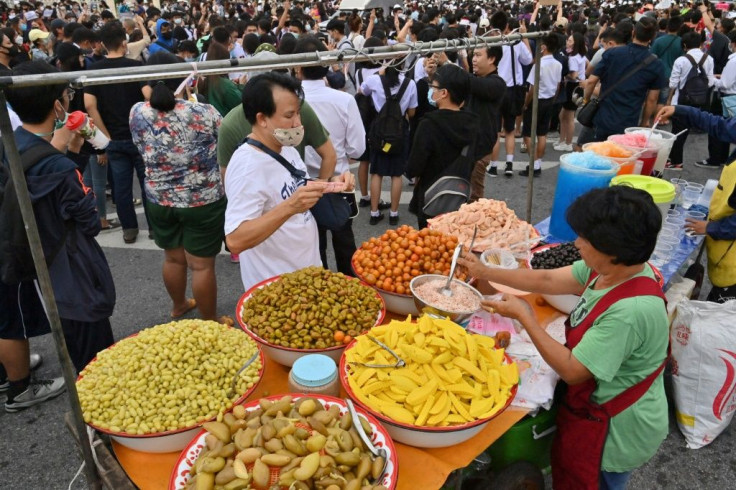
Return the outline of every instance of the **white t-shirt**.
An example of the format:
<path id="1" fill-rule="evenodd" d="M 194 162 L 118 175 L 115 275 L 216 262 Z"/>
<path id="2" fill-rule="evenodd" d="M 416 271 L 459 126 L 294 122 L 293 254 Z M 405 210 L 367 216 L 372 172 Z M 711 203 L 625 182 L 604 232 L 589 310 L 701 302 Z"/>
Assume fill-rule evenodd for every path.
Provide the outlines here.
<path id="1" fill-rule="evenodd" d="M 381 75 L 375 74 L 363 79 L 364 80 L 360 88 L 362 93 L 370 96 L 378 113 L 386 102 L 386 98 L 380 76 Z M 410 79 L 400 102 L 402 114 L 406 114 L 407 110 L 418 107 L 417 91 L 415 81 Z M 404 75 L 399 75 L 399 84 L 390 88 L 390 92 L 393 96 L 398 93 L 404 80 Z"/>
<path id="2" fill-rule="evenodd" d="M 580 82 L 584 81 L 585 79 L 586 57 L 582 55 L 578 54 L 579 55 L 569 56 L 568 59 L 568 66 L 570 72 L 577 72 L 577 81 Z"/>
<path id="3" fill-rule="evenodd" d="M 539 99 L 548 99 L 554 97 L 557 91 L 558 85 L 561 79 L 562 69 L 562 64 L 551 55 L 546 55 L 541 58 L 540 65 L 540 74 Z M 535 85 L 535 70 L 531 70 L 527 80 L 530 85 Z"/>
<path id="4" fill-rule="evenodd" d="M 246 143 L 240 146 L 231 157 L 225 181 L 225 190 L 228 200 L 225 218 L 225 235 L 229 234 L 236 230 L 242 223 L 262 216 L 290 197 L 298 188 L 298 181 L 280 164 L 265 153 Z M 258 245 L 240 254 L 240 266 L 243 285 L 246 291 L 262 280 L 310 266 L 321 266 L 318 243 L 318 232 L 316 222 L 310 211 L 292 216 L 271 235 Z M 280 154 L 297 169 L 306 171 L 306 167 L 295 148 L 283 147 Z"/>

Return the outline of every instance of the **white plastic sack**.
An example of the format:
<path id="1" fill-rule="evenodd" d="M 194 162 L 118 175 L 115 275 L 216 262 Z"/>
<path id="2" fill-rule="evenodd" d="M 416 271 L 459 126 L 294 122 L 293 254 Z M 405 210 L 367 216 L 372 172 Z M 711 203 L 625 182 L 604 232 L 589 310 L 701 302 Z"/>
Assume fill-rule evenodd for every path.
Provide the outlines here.
<path id="1" fill-rule="evenodd" d="M 672 373 L 677 423 L 686 440 L 688 448 L 694 449 L 702 447 L 710 443 L 729 425 L 736 409 L 736 327 L 734 321 L 736 317 L 736 299 L 723 304 L 683 300 L 678 306 L 677 315 L 671 329 Z"/>

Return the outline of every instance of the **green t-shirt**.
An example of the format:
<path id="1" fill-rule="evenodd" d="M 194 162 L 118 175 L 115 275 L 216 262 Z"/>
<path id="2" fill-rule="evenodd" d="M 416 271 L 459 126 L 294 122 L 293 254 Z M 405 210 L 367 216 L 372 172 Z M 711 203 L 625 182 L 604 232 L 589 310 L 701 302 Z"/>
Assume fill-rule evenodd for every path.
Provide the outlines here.
<path id="1" fill-rule="evenodd" d="M 212 86 L 207 95 L 209 103 L 214 106 L 223 117 L 229 113 L 234 108 L 242 106 L 242 91 L 241 87 L 227 78 L 221 77 L 218 81 L 216 86 Z"/>
<path id="2" fill-rule="evenodd" d="M 665 359 L 669 338 L 669 323 L 663 300 L 652 296 L 640 296 L 620 300 L 601 314 L 572 351 L 573 355 L 592 373 L 599 386 L 593 394 L 593 402 L 603 403 L 644 379 L 658 368 Z M 627 472 L 641 466 L 653 456 L 668 433 L 668 407 L 665 395 L 662 375 L 660 374 L 648 391 L 633 405 L 611 419 L 609 434 L 606 440 L 601 467 L 604 471 L 617 472 Z M 591 289 L 595 281 L 584 292 L 580 300 L 569 316 L 574 329 L 593 307 L 612 288 L 597 290 Z M 591 270 L 581 260 L 572 266 L 573 277 L 581 284 L 585 284 L 590 276 Z M 650 267 L 646 266 L 638 276 L 655 277 Z"/>
<path id="3" fill-rule="evenodd" d="M 245 117 L 241 104 L 228 112 L 222 121 L 219 131 L 217 146 L 217 156 L 218 164 L 222 167 L 227 167 L 232 155 L 246 136 L 251 133 L 252 126 Z M 301 144 L 295 147 L 299 153 L 301 158 L 304 159 L 304 147 L 311 146 L 316 149 L 323 145 L 329 138 L 329 133 L 320 122 L 318 116 L 305 100 L 302 105 L 300 113 L 302 125 L 304 126 L 304 138 Z"/>
<path id="4" fill-rule="evenodd" d="M 651 52 L 656 55 L 662 62 L 665 68 L 665 75 L 668 80 L 671 75 L 672 68 L 676 59 L 684 54 L 682 47 L 682 42 L 680 37 L 672 34 L 668 34 L 655 39 L 651 48 Z"/>

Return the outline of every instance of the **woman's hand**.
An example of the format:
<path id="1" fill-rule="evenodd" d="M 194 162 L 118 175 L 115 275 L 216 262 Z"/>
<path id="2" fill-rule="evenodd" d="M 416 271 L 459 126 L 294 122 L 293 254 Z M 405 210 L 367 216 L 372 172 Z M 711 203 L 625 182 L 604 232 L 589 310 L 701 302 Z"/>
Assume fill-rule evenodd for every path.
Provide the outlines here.
<path id="1" fill-rule="evenodd" d="M 707 221 L 703 221 L 697 220 L 691 218 L 687 218 L 684 226 L 685 230 L 698 235 L 703 235 L 707 234 L 706 231 L 707 225 Z"/>
<path id="2" fill-rule="evenodd" d="M 482 264 L 479 258 L 467 248 L 463 248 L 463 251 L 461 255 L 458 259 L 458 264 L 466 267 L 470 276 L 477 278 L 484 278 L 485 273 L 489 268 Z"/>
<path id="3" fill-rule="evenodd" d="M 525 325 L 526 319 L 534 318 L 534 313 L 532 307 L 525 300 L 509 294 L 504 294 L 500 300 L 485 300 L 480 303 L 483 309 L 492 313 L 495 312 L 505 317 L 514 319 Z"/>

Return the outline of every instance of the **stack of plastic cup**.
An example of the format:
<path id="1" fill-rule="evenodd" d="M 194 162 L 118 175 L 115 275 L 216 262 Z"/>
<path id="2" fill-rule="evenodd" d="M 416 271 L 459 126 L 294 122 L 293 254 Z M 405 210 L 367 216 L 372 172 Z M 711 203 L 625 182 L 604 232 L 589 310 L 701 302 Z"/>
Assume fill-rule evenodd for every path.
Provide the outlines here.
<path id="1" fill-rule="evenodd" d="M 682 208 L 688 209 L 698 201 L 703 190 L 704 185 L 695 183 L 688 183 L 682 192 Z"/>
<path id="2" fill-rule="evenodd" d="M 674 254 L 674 249 L 672 245 L 665 243 L 660 243 L 658 242 L 655 247 L 652 257 L 652 261 L 656 267 L 661 268 L 665 264 L 671 260 Z"/>
<path id="3" fill-rule="evenodd" d="M 673 178 L 669 181 L 675 186 L 676 192 L 676 196 L 674 202 L 676 206 L 682 206 L 682 192 L 687 185 L 688 181 L 678 178 Z"/>
<path id="4" fill-rule="evenodd" d="M 684 225 L 685 223 L 684 216 L 679 216 L 677 217 L 669 217 L 665 218 L 665 222 L 663 225 L 663 229 L 673 231 L 674 235 L 680 240 L 684 237 Z"/>

